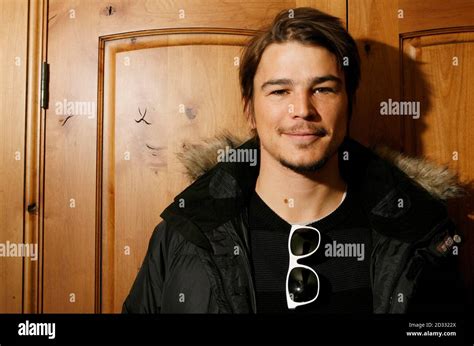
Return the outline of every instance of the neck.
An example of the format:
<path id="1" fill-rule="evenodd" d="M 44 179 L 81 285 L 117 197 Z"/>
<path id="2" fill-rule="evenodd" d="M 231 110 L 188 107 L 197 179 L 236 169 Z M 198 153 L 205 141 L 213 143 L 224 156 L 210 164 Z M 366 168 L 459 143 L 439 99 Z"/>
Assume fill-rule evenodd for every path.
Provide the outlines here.
<path id="1" fill-rule="evenodd" d="M 339 170 L 337 153 L 331 157 L 321 169 L 317 171 L 304 174 L 297 173 L 282 165 L 267 153 L 262 152 L 260 169 L 256 184 L 256 191 L 262 200 L 278 215 L 288 223 L 296 223 L 309 221 L 321 218 L 329 214 L 338 207 L 343 197 L 347 185 L 340 175 Z"/>

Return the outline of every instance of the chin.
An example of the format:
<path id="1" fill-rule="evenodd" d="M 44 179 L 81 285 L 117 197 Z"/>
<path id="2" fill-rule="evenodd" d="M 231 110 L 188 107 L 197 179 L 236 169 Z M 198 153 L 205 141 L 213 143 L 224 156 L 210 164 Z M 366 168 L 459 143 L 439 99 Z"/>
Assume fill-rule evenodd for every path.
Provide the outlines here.
<path id="1" fill-rule="evenodd" d="M 282 157 L 279 161 L 283 166 L 292 170 L 298 173 L 304 173 L 315 172 L 321 170 L 325 166 L 329 159 L 329 157 L 323 157 L 323 158 L 316 160 L 295 161 L 287 160 Z"/>
<path id="2" fill-rule="evenodd" d="M 337 150 L 330 150 L 330 146 L 323 146 L 289 150 L 281 154 L 278 159 L 283 166 L 291 169 L 296 172 L 303 173 L 318 171 L 326 166 L 327 162 L 335 155 L 337 155 Z"/>
<path id="3" fill-rule="evenodd" d="M 325 150 L 321 150 L 321 148 L 307 148 L 309 149 L 293 150 L 288 152 L 281 156 L 284 159 L 288 162 L 298 165 L 311 165 L 324 159 L 331 155 Z"/>

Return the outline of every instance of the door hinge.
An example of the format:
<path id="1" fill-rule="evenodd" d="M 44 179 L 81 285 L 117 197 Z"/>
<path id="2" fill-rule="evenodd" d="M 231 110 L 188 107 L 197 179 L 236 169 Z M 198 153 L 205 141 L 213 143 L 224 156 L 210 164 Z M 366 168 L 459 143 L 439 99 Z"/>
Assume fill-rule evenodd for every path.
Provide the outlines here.
<path id="1" fill-rule="evenodd" d="M 49 105 L 49 65 L 46 61 L 42 63 L 41 72 L 41 76 L 40 105 L 42 109 L 48 109 Z"/>

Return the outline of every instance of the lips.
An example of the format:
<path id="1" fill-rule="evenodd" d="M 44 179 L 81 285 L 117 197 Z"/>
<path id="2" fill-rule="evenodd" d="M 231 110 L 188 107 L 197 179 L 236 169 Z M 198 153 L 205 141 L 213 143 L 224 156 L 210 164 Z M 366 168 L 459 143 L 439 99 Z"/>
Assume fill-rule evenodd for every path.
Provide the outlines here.
<path id="1" fill-rule="evenodd" d="M 284 134 L 292 136 L 318 136 L 318 134 L 316 133 L 304 132 L 306 133 L 284 133 Z"/>
<path id="2" fill-rule="evenodd" d="M 294 128 L 283 129 L 280 133 L 290 136 L 315 136 L 322 137 L 326 135 L 327 135 L 327 131 L 323 128 L 302 128 L 292 127 Z"/>
<path id="3" fill-rule="evenodd" d="M 327 134 L 326 133 L 322 131 L 312 132 L 314 131 L 300 131 L 296 132 L 283 132 L 282 134 L 290 137 L 299 138 L 310 138 L 319 137 L 317 138 L 323 137 Z"/>
<path id="4" fill-rule="evenodd" d="M 324 136 L 323 134 L 312 132 L 284 132 L 283 135 L 291 141 L 298 145 L 303 145 L 305 146 L 317 141 Z"/>
<path id="5" fill-rule="evenodd" d="M 322 137 L 316 134 L 283 134 L 286 136 L 290 138 L 299 139 L 318 139 Z"/>

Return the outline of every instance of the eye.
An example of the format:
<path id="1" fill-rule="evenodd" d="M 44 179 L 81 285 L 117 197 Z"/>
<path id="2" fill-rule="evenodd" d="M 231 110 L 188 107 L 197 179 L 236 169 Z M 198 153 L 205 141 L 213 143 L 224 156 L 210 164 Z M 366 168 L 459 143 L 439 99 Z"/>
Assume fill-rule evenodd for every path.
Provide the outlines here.
<path id="1" fill-rule="evenodd" d="M 313 90 L 313 93 L 324 94 L 334 93 L 334 89 L 333 88 L 325 87 L 320 87 L 322 88 L 317 88 Z"/>
<path id="2" fill-rule="evenodd" d="M 288 92 L 286 91 L 288 90 L 282 89 L 280 90 L 275 90 L 270 93 L 270 94 L 277 95 L 282 95 Z"/>

